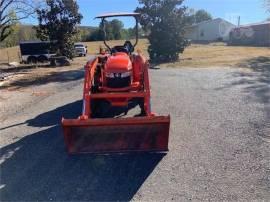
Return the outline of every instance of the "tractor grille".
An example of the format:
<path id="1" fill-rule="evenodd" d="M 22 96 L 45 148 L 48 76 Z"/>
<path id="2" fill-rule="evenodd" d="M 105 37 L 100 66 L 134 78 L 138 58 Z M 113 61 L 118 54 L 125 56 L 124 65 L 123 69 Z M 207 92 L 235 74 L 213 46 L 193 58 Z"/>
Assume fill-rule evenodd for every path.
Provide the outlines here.
<path id="1" fill-rule="evenodd" d="M 110 88 L 122 88 L 130 86 L 131 81 L 131 77 L 130 76 L 128 77 L 120 78 L 122 77 L 108 78 L 107 76 L 107 86 Z"/>

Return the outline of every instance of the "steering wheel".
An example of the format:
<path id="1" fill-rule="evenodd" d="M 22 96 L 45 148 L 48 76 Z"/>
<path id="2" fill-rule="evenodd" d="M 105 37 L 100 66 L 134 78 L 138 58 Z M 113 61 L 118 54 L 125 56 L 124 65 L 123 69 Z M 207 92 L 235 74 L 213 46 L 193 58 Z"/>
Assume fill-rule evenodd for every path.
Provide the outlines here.
<path id="1" fill-rule="evenodd" d="M 126 41 L 123 46 L 116 46 L 112 48 L 112 53 L 121 52 L 123 52 L 129 54 L 133 52 L 134 50 L 134 48 L 131 42 L 130 41 Z"/>
<path id="2" fill-rule="evenodd" d="M 128 49 L 124 46 L 116 46 L 112 48 L 112 53 L 123 52 L 128 54 L 129 53 Z"/>
<path id="3" fill-rule="evenodd" d="M 132 53 L 134 50 L 134 48 L 131 42 L 129 41 L 125 41 L 124 46 L 128 51 L 130 53 Z"/>

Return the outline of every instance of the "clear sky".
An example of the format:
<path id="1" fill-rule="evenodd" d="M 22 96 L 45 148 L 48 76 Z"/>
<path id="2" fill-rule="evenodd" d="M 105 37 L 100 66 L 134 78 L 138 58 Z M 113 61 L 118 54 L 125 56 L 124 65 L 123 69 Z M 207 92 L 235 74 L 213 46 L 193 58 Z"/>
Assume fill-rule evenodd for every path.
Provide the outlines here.
<path id="1" fill-rule="evenodd" d="M 225 19 L 233 23 L 233 24 L 237 24 L 237 17 L 241 15 L 241 24 L 246 24 L 259 22 L 263 21 L 268 17 L 270 17 L 270 13 L 266 13 L 266 10 L 263 5 L 263 0 L 185 0 L 184 5 L 190 8 L 199 9 L 204 9 L 211 13 L 214 18 L 220 17 Z M 81 24 L 89 26 L 96 26 L 99 24 L 99 20 L 94 20 L 94 17 L 99 14 L 109 12 L 120 12 L 118 11 L 126 12 L 130 12 L 134 10 L 138 5 L 138 0 L 77 0 L 80 8 L 80 11 L 84 17 Z M 29 19 L 24 21 L 25 23 L 32 24 L 38 23 L 33 19 Z M 125 20 L 125 26 L 130 27 L 132 21 Z"/>

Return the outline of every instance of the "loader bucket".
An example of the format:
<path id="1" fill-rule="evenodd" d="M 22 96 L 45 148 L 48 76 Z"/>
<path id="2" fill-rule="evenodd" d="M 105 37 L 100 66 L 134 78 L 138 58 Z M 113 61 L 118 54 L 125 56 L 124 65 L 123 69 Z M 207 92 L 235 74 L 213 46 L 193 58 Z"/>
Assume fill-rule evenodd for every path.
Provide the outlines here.
<path id="1" fill-rule="evenodd" d="M 73 154 L 76 153 L 111 153 L 115 152 L 118 153 L 146 151 L 153 152 L 163 152 L 168 151 L 168 141 L 170 121 L 170 116 L 155 116 L 153 117 L 145 117 L 101 119 L 77 120 L 63 119 L 62 124 L 64 132 L 64 137 L 69 153 Z"/>

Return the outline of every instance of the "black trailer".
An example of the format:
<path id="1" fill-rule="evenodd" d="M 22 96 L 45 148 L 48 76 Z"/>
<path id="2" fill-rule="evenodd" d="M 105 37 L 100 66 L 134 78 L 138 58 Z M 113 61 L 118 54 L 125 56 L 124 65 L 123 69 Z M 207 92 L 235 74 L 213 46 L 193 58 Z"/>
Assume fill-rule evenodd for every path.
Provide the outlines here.
<path id="1" fill-rule="evenodd" d="M 41 62 L 41 63 L 49 61 L 50 57 L 55 56 L 57 52 L 53 51 L 53 43 L 49 41 L 23 41 L 25 42 L 20 42 L 20 49 L 22 58 L 22 62 L 27 63 L 34 63 Z"/>

